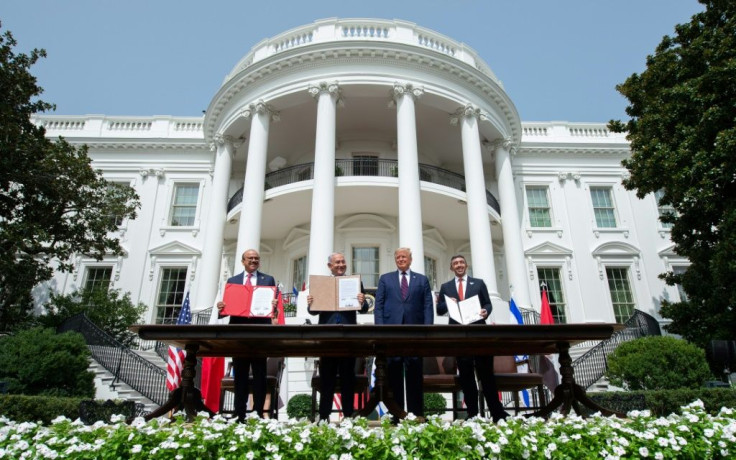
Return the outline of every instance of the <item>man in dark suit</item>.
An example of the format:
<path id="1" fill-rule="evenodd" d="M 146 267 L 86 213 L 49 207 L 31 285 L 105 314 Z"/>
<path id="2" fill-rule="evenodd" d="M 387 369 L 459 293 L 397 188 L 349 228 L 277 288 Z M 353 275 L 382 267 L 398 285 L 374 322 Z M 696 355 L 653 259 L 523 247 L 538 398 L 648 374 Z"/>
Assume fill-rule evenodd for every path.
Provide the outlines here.
<path id="1" fill-rule="evenodd" d="M 410 248 L 399 248 L 393 253 L 398 270 L 381 275 L 376 294 L 374 310 L 374 324 L 433 324 L 434 318 L 432 295 L 427 277 L 410 270 L 412 257 Z M 395 400 L 402 409 L 404 405 L 404 367 L 405 369 L 407 411 L 417 416 L 423 416 L 423 370 L 422 359 L 418 357 L 393 357 L 388 359 L 387 367 L 389 384 Z"/>
<path id="2" fill-rule="evenodd" d="M 320 395 L 319 416 L 320 420 L 329 420 L 332 409 L 338 371 L 340 376 L 342 412 L 345 417 L 351 417 L 354 411 L 355 373 L 356 357 L 337 358 L 333 357 L 319 357 Z M 356 311 L 312 312 L 311 307 L 313 298 L 310 294 L 307 298 L 308 310 L 311 315 L 319 314 L 319 324 L 357 324 Z M 345 276 L 347 266 L 344 255 L 340 253 L 334 253 L 329 256 L 327 265 L 333 276 Z M 365 313 L 368 309 L 368 304 L 365 300 L 364 290 L 361 283 L 361 292 L 357 297 L 361 307 L 360 312 Z"/>
<path id="3" fill-rule="evenodd" d="M 469 419 L 479 414 L 479 400 L 475 374 L 476 370 L 482 386 L 484 395 L 494 421 L 505 418 L 508 416 L 498 398 L 498 392 L 493 371 L 493 356 L 476 356 L 474 357 L 457 357 L 460 382 L 464 395 Z M 437 307 L 438 315 L 446 314 L 448 310 L 445 296 L 458 300 L 463 300 L 477 295 L 482 308 L 480 314 L 482 318 L 471 324 L 484 324 L 491 312 L 492 306 L 486 285 L 482 279 L 474 278 L 467 276 L 467 263 L 463 255 L 454 255 L 451 260 L 450 268 L 455 273 L 455 277 L 441 286 Z M 450 318 L 449 324 L 459 324 L 454 319 Z"/>
<path id="4" fill-rule="evenodd" d="M 249 369 L 252 368 L 253 380 L 253 409 L 259 417 L 263 417 L 263 408 L 265 403 L 267 387 L 267 358 L 233 358 L 234 400 L 234 408 L 238 421 L 244 421 L 249 393 Z M 248 283 L 253 286 L 276 286 L 275 279 L 271 276 L 257 271 L 260 265 L 260 255 L 255 249 L 249 249 L 242 254 L 241 261 L 245 270 L 241 273 L 228 279 L 226 283 L 244 285 Z M 229 324 L 272 324 L 272 318 L 254 318 L 231 316 Z M 226 304 L 221 301 L 217 303 L 217 308 L 221 313 Z M 272 307 L 276 306 L 277 300 L 272 300 Z"/>

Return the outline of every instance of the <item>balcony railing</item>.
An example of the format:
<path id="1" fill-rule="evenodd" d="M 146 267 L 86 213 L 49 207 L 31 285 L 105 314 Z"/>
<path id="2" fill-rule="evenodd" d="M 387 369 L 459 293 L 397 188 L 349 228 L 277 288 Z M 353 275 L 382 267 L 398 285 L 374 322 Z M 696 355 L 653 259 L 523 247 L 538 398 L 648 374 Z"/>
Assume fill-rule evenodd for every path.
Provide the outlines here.
<path id="1" fill-rule="evenodd" d="M 382 159 L 338 159 L 335 163 L 335 176 L 353 176 L 398 177 L 398 160 Z M 305 163 L 286 168 L 267 174 L 265 178 L 265 190 L 303 181 L 312 180 L 314 171 L 314 163 Z M 453 172 L 433 166 L 419 163 L 419 172 L 420 180 L 452 188 L 465 192 L 465 180 L 463 176 Z M 229 199 L 227 208 L 228 212 L 242 202 L 244 188 L 242 187 Z M 486 198 L 489 206 L 500 214 L 500 205 L 495 197 L 486 189 Z"/>

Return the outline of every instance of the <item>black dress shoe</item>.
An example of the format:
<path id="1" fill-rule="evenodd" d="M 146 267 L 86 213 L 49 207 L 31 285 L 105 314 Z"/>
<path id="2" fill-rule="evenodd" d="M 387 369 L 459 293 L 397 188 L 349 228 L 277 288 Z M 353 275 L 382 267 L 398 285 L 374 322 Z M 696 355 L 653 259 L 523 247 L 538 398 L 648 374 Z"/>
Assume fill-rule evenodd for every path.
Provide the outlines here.
<path id="1" fill-rule="evenodd" d="M 496 423 L 500 420 L 506 419 L 511 415 L 505 411 L 499 411 L 501 412 L 496 412 L 492 414 L 492 418 L 494 423 Z"/>

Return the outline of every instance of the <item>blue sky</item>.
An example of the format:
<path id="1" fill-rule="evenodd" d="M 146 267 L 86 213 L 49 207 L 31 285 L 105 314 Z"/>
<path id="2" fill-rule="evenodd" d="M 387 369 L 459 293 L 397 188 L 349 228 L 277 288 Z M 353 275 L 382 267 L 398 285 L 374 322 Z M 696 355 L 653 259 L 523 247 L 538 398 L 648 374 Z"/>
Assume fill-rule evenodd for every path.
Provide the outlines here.
<path id="1" fill-rule="evenodd" d="M 17 53 L 45 47 L 49 56 L 31 68 L 45 91 L 43 99 L 57 105 L 56 115 L 98 114 L 143 116 L 148 115 L 200 116 L 228 72 L 257 42 L 297 26 L 330 17 L 402 19 L 439 32 L 474 48 L 503 82 L 506 90 L 515 103 L 523 121 L 604 122 L 625 117 L 626 100 L 616 92 L 615 85 L 624 81 L 631 73 L 644 71 L 646 55 L 651 54 L 664 35 L 674 35 L 674 25 L 686 22 L 704 7 L 695 0 L 423 0 L 419 1 L 351 0 L 303 1 L 191 0 L 3 0 L 0 4 L 1 31 L 10 30 L 18 42 Z"/>

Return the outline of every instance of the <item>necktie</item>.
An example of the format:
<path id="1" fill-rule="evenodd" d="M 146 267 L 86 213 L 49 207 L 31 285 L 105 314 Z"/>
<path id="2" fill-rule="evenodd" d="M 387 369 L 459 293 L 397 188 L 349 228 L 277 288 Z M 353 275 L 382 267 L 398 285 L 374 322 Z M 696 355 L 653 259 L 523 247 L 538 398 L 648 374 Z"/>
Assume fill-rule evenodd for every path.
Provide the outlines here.
<path id="1" fill-rule="evenodd" d="M 250 286 L 252 285 L 251 280 L 252 274 L 248 272 L 245 283 L 246 286 Z"/>
<path id="2" fill-rule="evenodd" d="M 401 289 L 401 295 L 403 300 L 406 300 L 408 296 L 408 282 L 406 276 L 406 272 L 402 272 L 402 277 L 400 289 Z"/>
<path id="3" fill-rule="evenodd" d="M 464 278 L 459 278 L 458 281 L 458 296 L 461 301 L 464 299 L 463 279 Z"/>

